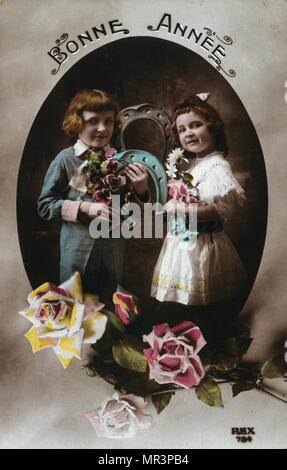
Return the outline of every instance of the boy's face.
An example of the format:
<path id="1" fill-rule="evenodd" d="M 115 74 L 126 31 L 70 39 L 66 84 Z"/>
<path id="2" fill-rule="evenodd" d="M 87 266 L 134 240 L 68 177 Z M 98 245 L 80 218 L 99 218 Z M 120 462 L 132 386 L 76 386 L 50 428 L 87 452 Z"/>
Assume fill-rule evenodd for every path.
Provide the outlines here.
<path id="1" fill-rule="evenodd" d="M 91 147 L 102 148 L 109 143 L 113 134 L 114 128 L 115 115 L 114 111 L 103 111 L 97 112 L 87 111 L 83 111 L 82 117 L 84 124 L 82 129 L 79 135 L 79 139 L 85 144 Z"/>

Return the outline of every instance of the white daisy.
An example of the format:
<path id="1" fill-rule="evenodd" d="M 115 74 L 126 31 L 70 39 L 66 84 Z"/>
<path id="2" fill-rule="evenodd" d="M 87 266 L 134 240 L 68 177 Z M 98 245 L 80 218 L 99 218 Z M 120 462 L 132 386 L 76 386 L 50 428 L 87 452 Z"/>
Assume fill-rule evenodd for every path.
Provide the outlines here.
<path id="1" fill-rule="evenodd" d="M 181 157 L 182 159 L 183 153 L 183 149 L 179 148 L 177 148 L 170 152 L 167 159 L 168 163 L 176 163 Z"/>
<path id="2" fill-rule="evenodd" d="M 167 169 L 166 172 L 169 178 L 175 178 L 177 175 L 177 171 L 178 171 L 175 165 L 176 164 L 171 163 L 167 163 L 165 164 Z"/>
<path id="3" fill-rule="evenodd" d="M 165 164 L 167 171 L 166 170 L 167 175 L 171 178 L 175 178 L 177 175 L 177 171 L 176 164 L 178 160 L 182 158 L 183 154 L 183 149 L 179 148 L 177 148 L 172 151 L 169 154 L 167 158 L 167 162 Z"/>

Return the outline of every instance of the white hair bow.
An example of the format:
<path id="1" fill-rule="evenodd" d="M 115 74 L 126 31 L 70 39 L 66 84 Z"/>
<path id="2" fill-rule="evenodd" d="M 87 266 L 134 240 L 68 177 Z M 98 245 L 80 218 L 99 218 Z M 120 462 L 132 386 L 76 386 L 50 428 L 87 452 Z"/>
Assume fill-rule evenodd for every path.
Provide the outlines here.
<path id="1" fill-rule="evenodd" d="M 208 97 L 209 97 L 210 93 L 200 93 L 195 95 L 197 96 L 203 101 L 207 101 Z"/>

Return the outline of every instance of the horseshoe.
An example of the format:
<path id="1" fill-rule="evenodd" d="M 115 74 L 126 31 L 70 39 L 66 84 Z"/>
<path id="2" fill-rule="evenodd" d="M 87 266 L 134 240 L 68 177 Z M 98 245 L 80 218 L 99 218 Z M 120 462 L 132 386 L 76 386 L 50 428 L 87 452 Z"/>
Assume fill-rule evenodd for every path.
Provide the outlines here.
<path id="1" fill-rule="evenodd" d="M 110 159 L 118 162 L 118 172 L 124 168 L 131 163 L 138 163 L 142 164 L 152 179 L 156 190 L 156 202 L 159 202 L 162 206 L 166 203 L 168 194 L 167 193 L 167 179 L 165 171 L 159 159 L 150 153 L 142 150 L 133 149 L 129 149 L 122 152 L 118 153 Z"/>

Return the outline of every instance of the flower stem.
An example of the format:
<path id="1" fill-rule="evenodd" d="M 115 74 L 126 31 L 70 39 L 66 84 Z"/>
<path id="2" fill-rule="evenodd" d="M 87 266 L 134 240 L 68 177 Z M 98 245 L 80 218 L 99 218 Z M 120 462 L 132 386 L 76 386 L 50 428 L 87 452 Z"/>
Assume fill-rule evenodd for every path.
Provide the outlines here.
<path id="1" fill-rule="evenodd" d="M 163 390 L 158 392 L 154 392 L 149 394 L 150 396 L 154 396 L 168 393 L 180 391 L 184 391 L 188 390 L 184 388 L 179 388 L 177 389 L 173 389 Z"/>
<path id="2" fill-rule="evenodd" d="M 267 390 L 263 387 L 259 385 L 256 386 L 257 390 L 261 391 L 273 397 L 274 398 L 279 400 L 285 403 L 287 403 L 287 399 L 286 401 L 285 399 L 278 396 L 279 395 L 274 394 L 271 392 Z"/>

